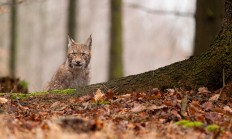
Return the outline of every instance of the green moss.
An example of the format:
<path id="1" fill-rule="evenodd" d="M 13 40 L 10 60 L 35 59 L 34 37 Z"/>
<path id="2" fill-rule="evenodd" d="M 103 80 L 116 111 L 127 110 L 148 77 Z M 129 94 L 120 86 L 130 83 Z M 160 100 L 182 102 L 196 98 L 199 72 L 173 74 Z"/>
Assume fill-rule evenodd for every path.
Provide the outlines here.
<path id="1" fill-rule="evenodd" d="M 207 130 L 212 132 L 218 130 L 220 127 L 218 125 L 214 124 L 210 125 L 209 124 L 206 128 Z"/>
<path id="2" fill-rule="evenodd" d="M 190 122 L 189 120 L 181 120 L 175 123 L 177 125 L 183 125 Z"/>
<path id="3" fill-rule="evenodd" d="M 196 127 L 203 128 L 206 130 L 211 131 L 209 132 L 213 132 L 221 128 L 219 126 L 215 124 L 204 126 L 202 125 L 205 125 L 201 122 L 197 121 L 181 120 L 175 123 L 176 125 L 190 128 Z"/>
<path id="4" fill-rule="evenodd" d="M 204 124 L 203 123 L 198 121 L 193 121 L 195 122 L 190 122 L 185 125 L 187 127 L 200 127 Z"/>
<path id="5" fill-rule="evenodd" d="M 49 92 L 35 92 L 26 94 L 18 93 L 12 93 L 11 98 L 14 99 L 23 99 L 34 96 L 38 96 L 52 94 L 66 95 L 75 93 L 76 91 L 76 89 L 66 89 L 64 90 L 53 90 Z M 4 95 L 7 93 L 3 93 L 1 94 L 0 95 Z"/>
<path id="6" fill-rule="evenodd" d="M 64 94 L 62 95 L 72 94 L 76 92 L 76 89 L 66 89 L 62 90 L 54 90 L 50 91 L 50 93 L 55 94 Z"/>
<path id="7" fill-rule="evenodd" d="M 204 124 L 202 122 L 196 121 L 180 120 L 182 121 L 179 121 L 174 124 L 179 125 L 180 125 L 184 127 L 188 127 L 191 128 L 196 127 L 200 127 Z"/>
<path id="8" fill-rule="evenodd" d="M 28 94 L 15 94 L 15 93 L 10 97 L 13 99 L 23 99 L 29 96 L 26 95 Z"/>
<path id="9" fill-rule="evenodd" d="M 23 80 L 19 82 L 19 86 L 20 84 L 24 90 L 27 90 L 28 88 L 28 82 L 27 82 Z"/>
<path id="10" fill-rule="evenodd" d="M 25 94 L 19 93 L 12 93 L 12 94 L 11 98 L 14 99 L 22 99 L 22 100 L 29 97 L 36 96 L 45 95 L 50 93 L 47 92 L 36 92 L 32 93 Z"/>

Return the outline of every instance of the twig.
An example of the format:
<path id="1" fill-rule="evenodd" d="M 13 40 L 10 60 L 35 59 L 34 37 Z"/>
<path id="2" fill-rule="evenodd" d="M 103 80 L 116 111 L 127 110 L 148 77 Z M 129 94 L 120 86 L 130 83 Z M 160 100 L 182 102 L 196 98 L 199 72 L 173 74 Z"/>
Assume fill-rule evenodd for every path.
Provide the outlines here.
<path id="1" fill-rule="evenodd" d="M 188 95 L 184 95 L 186 96 L 181 100 L 181 112 L 180 113 L 183 118 L 187 117 L 186 116 L 186 114 L 188 99 Z"/>
<path id="2" fill-rule="evenodd" d="M 223 71 L 222 75 L 223 81 L 223 87 L 225 87 L 225 71 L 223 66 Z"/>

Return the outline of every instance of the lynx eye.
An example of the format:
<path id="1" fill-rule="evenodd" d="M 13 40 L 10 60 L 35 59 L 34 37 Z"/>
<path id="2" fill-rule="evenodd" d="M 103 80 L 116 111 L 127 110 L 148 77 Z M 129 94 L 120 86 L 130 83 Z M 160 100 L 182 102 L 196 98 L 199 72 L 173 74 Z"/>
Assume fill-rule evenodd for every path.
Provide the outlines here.
<path id="1" fill-rule="evenodd" d="M 78 54 L 75 52 L 70 53 L 73 55 L 74 55 Z"/>
<path id="2" fill-rule="evenodd" d="M 87 54 L 83 52 L 82 51 L 81 55 L 84 56 Z"/>

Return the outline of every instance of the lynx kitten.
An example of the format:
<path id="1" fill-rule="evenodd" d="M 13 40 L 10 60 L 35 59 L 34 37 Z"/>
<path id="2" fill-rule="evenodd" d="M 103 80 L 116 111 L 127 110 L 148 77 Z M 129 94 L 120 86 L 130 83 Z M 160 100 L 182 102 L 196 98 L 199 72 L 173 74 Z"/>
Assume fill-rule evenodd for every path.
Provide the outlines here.
<path id="1" fill-rule="evenodd" d="M 56 71 L 51 80 L 48 84 L 46 88 L 47 91 L 52 90 L 58 89 L 58 90 L 62 89 L 73 88 L 78 88 L 79 86 L 83 86 L 88 85 L 90 79 L 89 74 L 89 68 L 88 66 L 90 62 L 91 56 L 92 37 L 90 36 L 84 44 L 78 43 L 76 42 L 72 39 L 68 37 L 68 42 L 69 40 L 68 47 L 67 58 L 64 64 L 61 65 L 57 71 Z"/>

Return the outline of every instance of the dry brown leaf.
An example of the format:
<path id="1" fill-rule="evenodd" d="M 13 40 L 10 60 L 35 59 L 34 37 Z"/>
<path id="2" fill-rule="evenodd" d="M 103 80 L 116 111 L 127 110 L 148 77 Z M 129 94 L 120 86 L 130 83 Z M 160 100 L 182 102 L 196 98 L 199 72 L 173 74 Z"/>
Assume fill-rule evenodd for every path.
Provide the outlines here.
<path id="1" fill-rule="evenodd" d="M 196 115 L 198 113 L 204 114 L 205 113 L 202 109 L 200 105 L 199 101 L 192 101 L 189 105 L 187 109 L 188 109 L 188 113 L 191 115 Z"/>
<path id="2" fill-rule="evenodd" d="M 201 87 L 198 89 L 198 93 L 210 93 L 210 90 L 209 92 L 207 87 Z"/>
<path id="3" fill-rule="evenodd" d="M 215 112 L 208 112 L 210 113 L 205 113 L 205 118 L 209 120 L 211 120 L 211 122 L 214 122 L 221 118 L 221 115 L 219 113 Z"/>
<path id="4" fill-rule="evenodd" d="M 104 93 L 101 93 L 103 92 L 99 89 L 98 89 L 95 94 L 94 97 L 95 102 L 103 101 L 104 99 Z"/>
<path id="5" fill-rule="evenodd" d="M 146 98 L 150 100 L 156 99 L 160 99 L 162 97 L 162 93 L 158 90 L 154 90 L 154 91 L 149 92 L 149 94 L 146 94 Z"/>
<path id="6" fill-rule="evenodd" d="M 83 96 L 82 96 L 78 98 L 79 102 L 85 102 L 93 99 L 93 95 L 85 95 Z"/>
<path id="7" fill-rule="evenodd" d="M 50 106 L 51 108 L 56 107 L 60 105 L 60 101 L 57 101 L 55 102 Z"/>
<path id="8" fill-rule="evenodd" d="M 171 114 L 175 115 L 175 117 L 178 117 L 176 118 L 181 119 L 181 117 L 177 110 L 173 110 L 175 109 L 171 110 Z M 187 115 L 186 113 L 185 115 Z"/>
<path id="9" fill-rule="evenodd" d="M 217 108 L 213 108 L 212 111 L 219 113 L 224 113 L 225 112 L 222 108 L 216 107 Z"/>
<path id="10" fill-rule="evenodd" d="M 232 109 L 228 106 L 224 106 L 223 109 L 228 112 L 232 114 Z"/>
<path id="11" fill-rule="evenodd" d="M 198 113 L 196 113 L 195 116 L 195 120 L 203 122 L 205 122 L 205 118 L 204 114 Z"/>
<path id="12" fill-rule="evenodd" d="M 219 99 L 220 95 L 218 94 L 214 95 L 208 99 L 210 100 L 208 101 L 217 101 Z"/>
<path id="13" fill-rule="evenodd" d="M 91 106 L 89 102 L 86 102 L 82 103 L 82 106 L 84 106 L 84 109 L 91 108 Z"/>
<path id="14" fill-rule="evenodd" d="M 133 129 L 137 126 L 133 123 L 129 123 L 128 125 L 127 123 L 127 128 L 129 129 Z"/>
<path id="15" fill-rule="evenodd" d="M 105 95 L 107 100 L 112 99 L 114 98 L 114 94 L 112 90 L 110 88 Z"/>
<path id="16" fill-rule="evenodd" d="M 172 102 L 167 100 L 164 100 L 163 103 L 164 105 L 169 106 L 174 106 Z"/>
<path id="17" fill-rule="evenodd" d="M 167 108 L 167 106 L 163 105 L 160 106 L 152 105 L 150 106 L 145 109 L 150 110 L 151 110 L 151 111 L 160 109 L 165 108 Z"/>
<path id="18" fill-rule="evenodd" d="M 165 89 L 169 92 L 167 93 L 173 93 L 171 94 L 175 93 L 175 89 Z"/>
<path id="19" fill-rule="evenodd" d="M 5 103 L 9 101 L 5 98 L 0 98 L 0 104 L 4 104 Z"/>
<path id="20" fill-rule="evenodd" d="M 213 108 L 213 106 L 212 102 L 206 102 L 202 104 L 202 108 L 206 109 L 204 110 L 209 110 Z"/>
<path id="21" fill-rule="evenodd" d="M 131 97 L 131 94 L 124 94 L 126 95 L 123 95 L 120 97 L 127 98 Z"/>
<path id="22" fill-rule="evenodd" d="M 146 110 L 146 107 L 140 104 L 137 104 L 133 109 L 132 107 L 131 112 L 137 113 L 142 111 Z"/>

